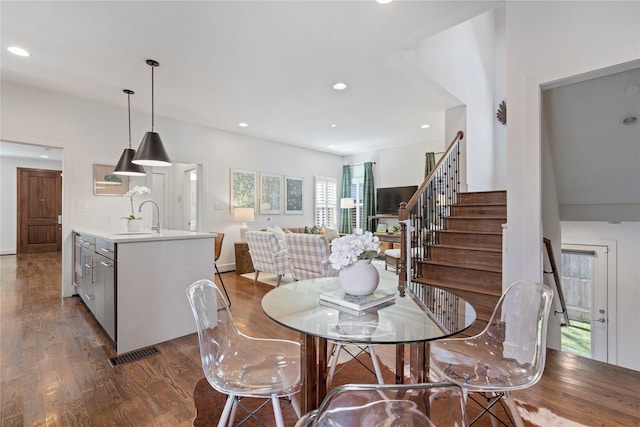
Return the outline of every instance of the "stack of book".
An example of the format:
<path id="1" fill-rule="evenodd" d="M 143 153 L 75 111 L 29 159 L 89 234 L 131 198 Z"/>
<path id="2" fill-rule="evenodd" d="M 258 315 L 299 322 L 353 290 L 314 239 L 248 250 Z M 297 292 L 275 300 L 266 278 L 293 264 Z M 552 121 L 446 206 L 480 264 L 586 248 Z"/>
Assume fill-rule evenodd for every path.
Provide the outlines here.
<path id="1" fill-rule="evenodd" d="M 343 307 L 350 310 L 362 311 L 376 307 L 394 301 L 396 294 L 396 290 L 377 290 L 373 293 L 369 295 L 359 296 L 350 295 L 342 289 L 341 289 L 320 294 L 320 303 L 334 307 L 339 309 Z"/>

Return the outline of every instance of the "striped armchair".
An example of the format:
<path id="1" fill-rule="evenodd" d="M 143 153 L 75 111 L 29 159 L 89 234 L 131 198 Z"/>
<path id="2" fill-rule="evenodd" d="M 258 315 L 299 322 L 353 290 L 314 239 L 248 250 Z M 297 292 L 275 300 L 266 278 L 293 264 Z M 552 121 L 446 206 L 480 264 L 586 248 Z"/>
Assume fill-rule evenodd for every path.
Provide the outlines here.
<path id="1" fill-rule="evenodd" d="M 329 261 L 330 252 L 328 240 L 324 235 L 312 234 L 290 233 L 285 235 L 286 244 L 291 265 L 291 270 L 294 280 L 302 280 L 316 278 L 336 276 L 338 271 L 333 269 Z"/>
<path id="2" fill-rule="evenodd" d="M 248 231 L 246 235 L 249 251 L 255 271 L 255 276 L 254 281 L 256 283 L 260 272 L 266 272 L 278 275 L 276 286 L 279 286 L 283 275 L 290 272 L 289 255 L 284 241 L 278 238 L 276 234 L 272 232 L 256 231 Z"/>

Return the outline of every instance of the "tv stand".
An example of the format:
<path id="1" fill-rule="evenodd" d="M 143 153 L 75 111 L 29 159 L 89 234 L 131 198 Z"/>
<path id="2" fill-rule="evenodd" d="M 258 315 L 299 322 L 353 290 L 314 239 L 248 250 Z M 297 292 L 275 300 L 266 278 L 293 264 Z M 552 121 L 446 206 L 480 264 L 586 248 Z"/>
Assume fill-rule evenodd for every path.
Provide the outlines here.
<path id="1" fill-rule="evenodd" d="M 377 232 L 377 227 L 380 219 L 398 219 L 398 215 L 388 214 L 378 214 L 376 215 L 368 216 L 369 225 L 372 232 Z"/>

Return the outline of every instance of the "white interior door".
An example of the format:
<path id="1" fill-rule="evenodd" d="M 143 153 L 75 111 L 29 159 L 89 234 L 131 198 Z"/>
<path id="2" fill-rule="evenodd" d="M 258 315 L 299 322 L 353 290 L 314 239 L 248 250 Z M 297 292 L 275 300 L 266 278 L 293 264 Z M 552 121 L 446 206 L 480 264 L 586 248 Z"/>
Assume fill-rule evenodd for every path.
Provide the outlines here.
<path id="1" fill-rule="evenodd" d="M 591 324 L 591 358 L 608 363 L 608 326 L 609 322 L 608 303 L 608 256 L 609 250 L 608 246 L 577 244 L 566 244 L 562 243 L 562 275 L 563 287 L 569 308 L 570 318 L 578 318 Z"/>

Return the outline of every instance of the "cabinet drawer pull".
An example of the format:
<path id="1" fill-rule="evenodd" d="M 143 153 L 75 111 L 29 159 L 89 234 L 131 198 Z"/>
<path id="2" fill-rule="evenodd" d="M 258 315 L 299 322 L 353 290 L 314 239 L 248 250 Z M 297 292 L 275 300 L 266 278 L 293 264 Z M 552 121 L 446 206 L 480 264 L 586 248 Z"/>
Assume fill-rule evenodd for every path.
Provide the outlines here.
<path id="1" fill-rule="evenodd" d="M 100 247 L 101 251 L 108 253 L 112 253 L 113 251 L 113 250 L 106 248 L 101 248 Z"/>
<path id="2" fill-rule="evenodd" d="M 101 264 L 106 267 L 112 267 L 113 265 L 114 264 L 107 263 L 103 261 L 100 261 Z"/>

